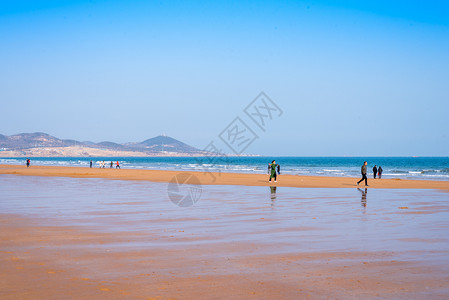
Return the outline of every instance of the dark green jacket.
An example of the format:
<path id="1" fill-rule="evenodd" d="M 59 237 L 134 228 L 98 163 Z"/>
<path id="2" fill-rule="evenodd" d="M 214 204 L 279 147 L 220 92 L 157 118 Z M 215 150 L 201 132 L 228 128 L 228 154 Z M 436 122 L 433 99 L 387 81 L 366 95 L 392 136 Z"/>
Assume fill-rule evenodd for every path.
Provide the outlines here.
<path id="1" fill-rule="evenodd" d="M 361 167 L 361 171 L 362 175 L 366 175 L 367 173 L 367 169 L 366 165 L 364 165 Z"/>

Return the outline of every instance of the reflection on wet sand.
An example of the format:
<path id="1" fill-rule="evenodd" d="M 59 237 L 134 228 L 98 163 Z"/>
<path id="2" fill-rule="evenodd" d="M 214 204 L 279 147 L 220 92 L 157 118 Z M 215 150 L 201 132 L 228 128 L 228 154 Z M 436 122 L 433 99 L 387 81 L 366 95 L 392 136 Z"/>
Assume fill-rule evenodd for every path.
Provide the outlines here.
<path id="1" fill-rule="evenodd" d="M 275 186 L 270 186 L 271 200 L 271 205 L 274 206 L 274 201 L 275 201 L 277 197 L 276 194 L 277 187 Z"/>
<path id="2" fill-rule="evenodd" d="M 0 299 L 102 299 L 161 298 L 200 299 L 204 298 L 263 299 L 376 299 L 448 299 L 447 281 L 449 252 L 449 205 L 447 193 L 441 191 L 370 189 L 370 211 L 365 214 L 368 190 L 360 188 L 362 209 L 358 206 L 360 195 L 354 188 L 342 189 L 299 188 L 283 187 L 278 195 L 276 186 L 270 187 L 270 207 L 265 186 L 203 186 L 200 199 L 188 208 L 175 205 L 170 200 L 165 183 L 55 177 L 0 176 Z"/>
<path id="3" fill-rule="evenodd" d="M 362 193 L 361 200 L 361 205 L 366 208 L 367 202 L 367 188 L 366 188 L 363 190 L 359 188 L 356 188 Z"/>

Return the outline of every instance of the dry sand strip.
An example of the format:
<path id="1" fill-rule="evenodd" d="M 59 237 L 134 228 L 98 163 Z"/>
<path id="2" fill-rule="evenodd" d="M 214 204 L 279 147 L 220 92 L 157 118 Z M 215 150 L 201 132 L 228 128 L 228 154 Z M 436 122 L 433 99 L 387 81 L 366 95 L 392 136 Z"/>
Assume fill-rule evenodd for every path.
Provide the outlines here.
<path id="1" fill-rule="evenodd" d="M 40 176 L 69 177 L 82 178 L 100 178 L 122 180 L 140 180 L 156 182 L 170 182 L 174 176 L 182 173 L 186 175 L 190 174 L 194 174 L 202 185 L 233 185 L 256 186 L 268 186 L 273 185 L 287 187 L 316 188 L 345 188 L 364 187 L 364 182 L 357 186 L 358 178 L 287 175 L 279 175 L 277 183 L 268 183 L 268 175 L 259 174 L 227 173 L 196 172 L 184 171 L 147 170 L 104 168 L 106 169 L 81 167 L 36 166 L 29 167 L 14 165 L 0 165 L 0 174 L 12 174 L 17 175 Z M 436 189 L 449 191 L 449 181 L 419 180 L 387 179 L 368 179 L 369 188 L 398 189 Z"/>

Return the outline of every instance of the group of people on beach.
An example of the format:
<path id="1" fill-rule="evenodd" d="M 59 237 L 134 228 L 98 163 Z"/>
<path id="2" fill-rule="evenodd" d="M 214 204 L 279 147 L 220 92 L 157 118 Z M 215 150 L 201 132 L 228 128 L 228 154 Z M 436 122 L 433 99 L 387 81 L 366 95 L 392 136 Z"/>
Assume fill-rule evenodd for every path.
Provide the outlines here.
<path id="1" fill-rule="evenodd" d="M 377 174 L 379 179 L 381 179 L 382 174 L 383 170 L 381 166 L 377 167 L 376 164 L 373 168 L 373 175 L 375 180 L 376 178 L 376 174 Z"/>
<path id="2" fill-rule="evenodd" d="M 270 183 L 273 178 L 275 183 L 277 182 L 277 177 L 280 173 L 280 165 L 274 160 L 268 164 L 268 173 L 270 174 L 269 181 Z M 368 186 L 367 169 L 367 161 L 365 161 L 361 168 L 361 173 L 362 177 L 357 183 L 358 186 L 362 181 L 365 181 L 365 186 Z M 380 180 L 382 175 L 383 170 L 381 166 L 374 165 L 373 170 L 373 176 L 375 180 L 377 175 Z M 99 164 L 99 168 L 105 168 L 107 163 L 103 160 L 98 162 Z M 26 162 L 27 167 L 30 167 L 31 160 L 27 157 Z M 115 164 L 116 165 L 116 169 L 120 169 L 120 164 L 118 160 Z M 89 164 L 91 169 L 93 166 L 93 162 L 91 159 Z M 110 168 L 113 168 L 114 163 L 111 160 L 110 164 Z"/>
<path id="3" fill-rule="evenodd" d="M 100 168 L 105 168 L 106 164 L 104 160 L 98 162 Z M 30 167 L 31 163 L 31 161 L 28 157 L 26 160 L 26 166 L 29 167 Z M 116 169 L 120 169 L 120 165 L 119 161 L 116 161 L 115 166 L 116 164 Z M 93 162 L 91 159 L 89 164 L 91 169 L 93 166 Z M 113 167 L 114 164 L 112 160 L 110 163 L 110 168 L 114 168 Z"/>
<path id="4" fill-rule="evenodd" d="M 361 168 L 361 171 L 362 177 L 357 183 L 357 185 L 364 180 L 365 180 L 365 186 L 368 186 L 367 179 L 367 161 L 365 161 Z M 373 176 L 375 180 L 377 174 L 380 180 L 382 175 L 383 170 L 381 166 L 377 167 L 377 165 L 376 164 L 373 168 Z"/>
<path id="5" fill-rule="evenodd" d="M 280 173 L 280 165 L 276 163 L 275 159 L 272 162 L 268 164 L 268 173 L 270 174 L 269 181 L 270 183 L 273 178 L 274 178 L 274 182 L 277 182 L 277 177 Z M 361 168 L 361 173 L 362 177 L 357 183 L 358 186 L 364 179 L 365 183 L 365 186 L 368 186 L 367 169 L 367 161 L 365 161 Z M 375 180 L 377 175 L 379 179 L 381 179 L 382 174 L 383 170 L 381 166 L 377 167 L 377 165 L 376 164 L 373 168 L 373 175 Z"/>
<path id="6" fill-rule="evenodd" d="M 97 162 L 99 163 L 99 168 L 105 168 L 106 166 L 106 164 L 104 160 L 102 161 Z M 120 169 L 120 164 L 118 160 L 115 164 L 116 164 L 116 168 Z M 114 164 L 112 160 L 110 163 L 110 168 L 114 168 L 113 167 Z M 93 161 L 91 159 L 90 163 L 90 167 L 91 169 L 93 165 Z"/>

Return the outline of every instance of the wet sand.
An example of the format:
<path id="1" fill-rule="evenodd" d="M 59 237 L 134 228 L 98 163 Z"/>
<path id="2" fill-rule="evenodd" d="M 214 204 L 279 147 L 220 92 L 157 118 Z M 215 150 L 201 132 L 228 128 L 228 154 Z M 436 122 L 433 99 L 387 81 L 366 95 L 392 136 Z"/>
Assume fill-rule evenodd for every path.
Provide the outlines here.
<path id="1" fill-rule="evenodd" d="M 368 190 L 331 188 L 327 189 L 278 187 L 209 185 L 203 187 L 201 198 L 193 207 L 181 208 L 173 204 L 167 196 L 167 183 L 76 178 L 0 175 L 0 299 L 47 299 L 51 298 L 98 299 L 226 299 L 296 299 L 300 298 L 365 299 L 391 298 L 400 299 L 446 299 L 449 295 L 449 206 L 447 192 L 431 190 L 379 189 Z"/>
<path id="2" fill-rule="evenodd" d="M 273 185 L 287 187 L 320 188 L 346 188 L 357 187 L 357 182 L 359 178 L 310 176 L 288 175 L 279 175 L 277 183 L 268 183 L 268 175 L 262 174 L 222 173 L 179 171 L 151 170 L 121 169 L 72 167 L 38 166 L 31 167 L 11 165 L 0 165 L 0 174 L 28 175 L 29 176 L 52 176 L 82 178 L 101 178 L 125 180 L 140 180 L 156 182 L 169 182 L 175 176 L 181 173 L 194 174 L 199 180 L 202 185 L 233 185 L 256 186 L 264 186 Z M 419 180 L 387 179 L 373 179 L 369 178 L 368 183 L 370 188 L 397 189 L 434 189 L 449 190 L 449 181 Z M 360 187 L 364 187 L 364 183 L 360 183 Z"/>

